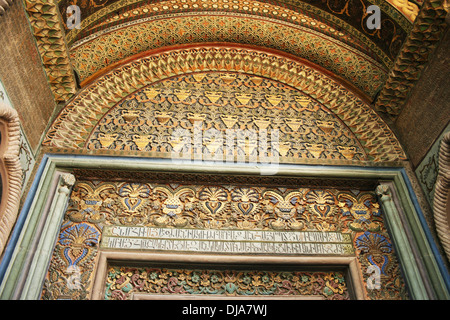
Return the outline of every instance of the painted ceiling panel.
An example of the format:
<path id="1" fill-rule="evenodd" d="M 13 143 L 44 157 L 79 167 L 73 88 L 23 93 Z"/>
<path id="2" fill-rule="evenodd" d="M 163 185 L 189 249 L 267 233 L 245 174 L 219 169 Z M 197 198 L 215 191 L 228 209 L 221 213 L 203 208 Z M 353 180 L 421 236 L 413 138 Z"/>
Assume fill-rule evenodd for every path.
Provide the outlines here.
<path id="1" fill-rule="evenodd" d="M 99 34 L 88 41 L 73 47 L 71 51 L 71 57 L 82 81 L 94 75 L 98 72 L 119 61 L 148 50 L 179 44 L 224 42 L 251 45 L 279 50 L 305 59 L 330 71 L 349 82 L 370 97 L 374 97 L 376 92 L 380 90 L 386 78 L 388 69 L 368 56 L 332 38 L 311 30 L 278 23 L 274 21 L 265 21 L 263 25 L 261 21 L 246 16 L 242 17 L 234 17 L 219 15 L 198 16 L 194 15 L 159 19 L 146 22 L 121 26 Z"/>
<path id="2" fill-rule="evenodd" d="M 270 18 L 292 21 L 293 13 L 306 15 L 324 23 L 332 23 L 337 30 L 341 29 L 346 31 L 353 30 L 354 36 L 361 37 L 366 37 L 392 59 L 396 56 L 407 33 L 411 28 L 411 21 L 397 10 L 401 8 L 418 7 L 407 0 L 400 0 L 392 1 L 394 5 L 384 1 L 352 0 L 329 0 L 325 1 L 313 0 L 306 2 L 291 0 L 276 1 L 276 6 L 273 1 L 212 0 L 154 1 L 126 0 L 88 1 L 64 0 L 59 3 L 59 9 L 62 17 L 65 17 L 68 5 L 77 4 L 81 10 L 81 30 L 66 28 L 69 44 L 74 40 L 78 40 L 94 30 L 98 31 L 105 20 L 113 20 L 112 24 L 119 24 L 134 19 L 169 13 L 204 12 L 205 14 L 219 12 L 252 14 Z M 367 9 L 372 3 L 379 6 L 382 12 L 380 30 L 368 30 L 366 23 L 368 16 Z M 123 16 L 125 11 L 129 12 Z"/>
<path id="3" fill-rule="evenodd" d="M 438 40 L 446 11 L 442 0 L 415 1 L 411 0 L 313 0 L 306 2 L 295 0 L 266 1 L 226 0 L 187 0 L 153 1 L 127 0 L 65 0 L 54 2 L 39 0 L 26 0 L 25 3 L 30 22 L 48 77 L 50 86 L 58 103 L 65 103 L 80 89 L 73 68 L 79 71 L 83 80 L 93 80 L 93 75 L 100 75 L 115 67 L 123 59 L 128 59 L 135 54 L 145 54 L 145 50 L 189 43 L 232 43 L 254 46 L 261 49 L 275 49 L 309 61 L 357 89 L 357 94 L 364 94 L 366 99 L 374 101 L 374 108 L 393 117 L 398 116 L 405 98 L 419 76 Z M 157 35 L 153 35 L 152 43 L 136 43 L 135 39 L 121 38 L 118 44 L 106 43 L 105 49 L 93 43 L 102 37 L 117 41 L 111 34 L 115 32 L 129 32 L 139 24 L 141 29 L 144 24 L 155 24 L 154 33 L 159 32 L 165 35 L 158 42 Z M 371 13 L 366 10 L 371 5 L 377 5 L 381 11 L 381 29 L 368 29 L 367 22 Z M 67 21 L 72 14 L 66 12 L 68 5 L 77 5 L 80 9 L 81 28 L 68 29 Z M 418 32 L 433 41 L 424 41 L 420 47 L 404 45 L 414 30 L 414 43 Z M 195 18 L 208 20 L 208 25 L 189 27 L 189 20 Z M 171 30 L 178 18 L 188 25 Z M 232 32 L 223 30 L 223 24 L 234 24 Z M 275 37 L 265 30 L 268 26 L 273 28 Z M 414 66 L 410 71 L 404 64 Z M 251 20 L 251 28 L 244 25 Z M 166 26 L 162 26 L 162 20 L 166 20 Z M 96 65 L 89 63 L 92 57 Z"/>
<path id="4" fill-rule="evenodd" d="M 63 0 L 58 5 L 72 64 L 78 74 L 83 86 L 120 61 L 149 50 L 178 44 L 199 43 L 235 43 L 279 50 L 307 60 L 325 69 L 353 85 L 369 99 L 374 99 L 387 79 L 387 75 L 412 25 L 411 21 L 397 9 L 406 6 L 410 2 L 394 5 L 384 1 L 375 2 L 381 9 L 381 29 L 369 30 L 367 26 L 367 7 L 374 3 L 364 0 L 344 0 L 312 1 L 306 2 L 287 0 L 275 2 L 261 1 L 225 0 L 142 1 L 138 0 L 93 0 L 89 1 Z M 67 7 L 74 4 L 80 7 L 80 28 L 67 28 Z"/>

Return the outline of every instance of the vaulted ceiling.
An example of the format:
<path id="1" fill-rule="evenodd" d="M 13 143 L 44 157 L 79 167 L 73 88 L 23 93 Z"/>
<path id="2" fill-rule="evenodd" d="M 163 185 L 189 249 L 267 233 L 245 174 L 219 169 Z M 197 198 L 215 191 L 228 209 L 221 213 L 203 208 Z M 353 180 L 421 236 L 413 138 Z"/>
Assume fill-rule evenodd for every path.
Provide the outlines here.
<path id="1" fill-rule="evenodd" d="M 366 25 L 368 16 L 367 7 L 372 4 L 367 1 L 315 1 L 307 3 L 296 1 L 277 1 L 279 2 L 230 0 L 210 1 L 187 0 L 179 1 L 144 1 L 128 0 L 79 2 L 71 0 L 59 2 L 59 11 L 63 17 L 69 5 L 76 4 L 81 8 L 81 29 L 69 28 L 63 20 L 71 60 L 80 77 L 82 84 L 86 84 L 113 65 L 136 54 L 170 45 L 193 43 L 236 43 L 274 49 L 302 58 L 331 72 L 356 88 L 367 98 L 373 99 L 382 87 L 404 40 L 411 29 L 414 12 L 409 12 L 407 17 L 386 1 L 380 3 L 384 13 L 380 30 L 369 30 Z M 405 5 L 396 7 L 405 12 L 406 6 L 418 8 L 417 5 L 405 1 Z"/>
<path id="2" fill-rule="evenodd" d="M 398 115 L 405 97 L 420 75 L 420 71 L 439 38 L 446 12 L 442 0 L 428 0 L 424 3 L 405 0 L 317 0 L 305 1 L 291 0 L 269 1 L 219 0 L 181 0 L 159 1 L 123 0 L 64 0 L 56 2 L 41 0 L 26 0 L 26 6 L 48 78 L 57 102 L 66 103 L 79 89 L 76 77 L 83 88 L 106 72 L 149 51 L 163 49 L 169 46 L 223 43 L 251 46 L 300 59 L 329 75 L 350 89 L 368 103 L 373 103 L 375 110 L 389 113 L 392 117 Z M 366 9 L 373 3 L 381 8 L 381 29 L 371 29 L 367 28 L 367 20 L 370 16 Z M 66 12 L 69 5 L 77 5 L 81 10 L 81 28 L 68 28 L 67 20 L 70 15 Z"/>

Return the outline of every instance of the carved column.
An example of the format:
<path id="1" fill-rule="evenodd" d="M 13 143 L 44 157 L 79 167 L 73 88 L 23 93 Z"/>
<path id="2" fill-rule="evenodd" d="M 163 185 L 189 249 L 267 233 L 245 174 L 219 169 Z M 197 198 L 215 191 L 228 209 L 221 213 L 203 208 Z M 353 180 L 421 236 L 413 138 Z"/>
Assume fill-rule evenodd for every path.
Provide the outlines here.
<path id="1" fill-rule="evenodd" d="M 412 239 L 409 238 L 405 229 L 408 228 L 406 221 L 402 221 L 401 215 L 393 198 L 391 187 L 387 184 L 381 184 L 377 187 L 376 192 L 381 201 L 381 204 L 386 221 L 397 249 L 397 251 L 401 265 L 406 277 L 406 280 L 410 289 L 413 299 L 424 300 L 430 299 L 426 284 L 424 282 L 420 264 L 416 259 L 412 242 Z"/>
<path id="2" fill-rule="evenodd" d="M 46 270 L 52 254 L 55 241 L 57 239 L 61 224 L 62 217 L 64 214 L 71 190 L 75 182 L 75 178 L 71 173 L 61 174 L 56 192 L 47 215 L 45 224 L 41 232 L 41 238 L 35 251 L 35 253 L 26 277 L 26 281 L 22 290 L 21 291 L 21 299 L 38 299 L 40 295 L 43 281 L 46 274 Z"/>

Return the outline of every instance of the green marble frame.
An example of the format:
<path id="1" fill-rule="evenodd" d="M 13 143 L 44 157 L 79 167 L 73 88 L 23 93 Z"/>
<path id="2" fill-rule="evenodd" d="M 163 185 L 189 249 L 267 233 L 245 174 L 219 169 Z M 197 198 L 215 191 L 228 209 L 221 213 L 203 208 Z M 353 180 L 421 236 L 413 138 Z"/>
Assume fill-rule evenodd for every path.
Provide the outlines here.
<path id="1" fill-rule="evenodd" d="M 63 216 L 74 180 L 70 172 L 74 169 L 145 171 L 161 171 L 240 175 L 260 175 L 262 166 L 248 164 L 224 163 L 220 165 L 205 162 L 180 164 L 167 159 L 154 159 L 146 158 L 45 154 L 42 159 L 34 180 L 0 263 L 0 300 L 30 300 L 39 299 L 43 283 Z M 403 273 L 411 298 L 418 300 L 450 300 L 450 281 L 449 273 L 424 217 L 415 195 L 410 181 L 403 167 L 376 167 L 280 164 L 276 176 L 289 176 L 334 179 L 370 179 L 379 183 L 377 190 L 386 219 L 386 222 L 399 258 Z"/>

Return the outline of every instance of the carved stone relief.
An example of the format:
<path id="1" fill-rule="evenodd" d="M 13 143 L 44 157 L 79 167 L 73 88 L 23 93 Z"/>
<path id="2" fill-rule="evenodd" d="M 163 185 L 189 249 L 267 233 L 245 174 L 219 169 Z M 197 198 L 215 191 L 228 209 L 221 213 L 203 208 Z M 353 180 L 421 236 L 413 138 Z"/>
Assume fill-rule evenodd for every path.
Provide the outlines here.
<path id="1" fill-rule="evenodd" d="M 436 183 L 434 201 L 433 205 L 435 222 L 438 235 L 447 257 L 450 261 L 450 131 L 444 135 L 441 141 L 441 145 L 439 155 L 439 171 Z"/>
<path id="2" fill-rule="evenodd" d="M 1 136 L 0 145 L 0 167 L 1 181 L 0 224 L 0 254 L 5 246 L 12 227 L 16 219 L 19 206 L 22 182 L 22 171 L 19 160 L 20 136 L 20 129 L 19 120 L 17 112 L 13 109 L 0 102 L 0 132 Z"/>
<path id="3" fill-rule="evenodd" d="M 10 6 L 12 4 L 13 0 L 0 0 L 0 16 L 4 15 L 6 11 Z"/>
<path id="4" fill-rule="evenodd" d="M 374 193 L 370 191 L 327 188 L 294 187 L 267 176 L 265 184 L 255 184 L 263 178 L 247 178 L 245 183 L 213 183 L 206 176 L 201 184 L 160 182 L 154 178 L 145 182 L 77 181 L 74 187 L 52 258 L 43 290 L 42 299 L 87 299 L 91 296 L 96 257 L 104 248 L 112 227 L 125 233 L 139 229 L 158 231 L 152 235 L 164 234 L 180 238 L 175 240 L 193 242 L 189 233 L 196 234 L 199 241 L 210 241 L 208 234 L 221 237 L 220 232 L 231 231 L 222 238 L 224 245 L 236 243 L 232 238 L 238 234 L 254 237 L 257 233 L 266 232 L 267 237 L 275 234 L 281 237 L 306 237 L 301 241 L 324 248 L 330 243 L 351 247 L 339 255 L 356 257 L 363 281 L 371 281 L 371 275 L 366 272 L 367 268 L 379 269 L 382 285 L 381 290 L 366 290 L 367 299 L 406 299 L 407 295 L 393 247 L 385 226 L 382 215 Z M 125 284 L 128 275 L 140 283 L 148 281 L 148 287 L 161 291 L 167 290 L 174 282 L 160 282 L 160 289 L 155 289 L 150 279 L 143 278 L 141 271 L 122 274 L 122 268 L 112 271 L 115 275 L 110 280 L 111 287 L 106 298 L 115 297 L 129 298 Z M 167 251 L 170 240 L 166 240 L 157 251 Z M 224 246 L 222 254 L 234 253 Z M 305 251 L 299 255 L 324 254 Z M 257 254 L 287 254 L 273 251 Z M 177 181 L 176 174 L 171 174 L 173 181 Z M 182 244 L 182 250 L 192 250 Z M 195 252 L 201 252 L 203 247 L 198 247 Z M 191 276 L 192 271 L 186 271 L 186 276 Z M 118 250 L 136 250 L 123 248 Z M 232 293 L 237 294 L 238 287 Z M 202 240 L 200 236 L 208 237 Z"/>

